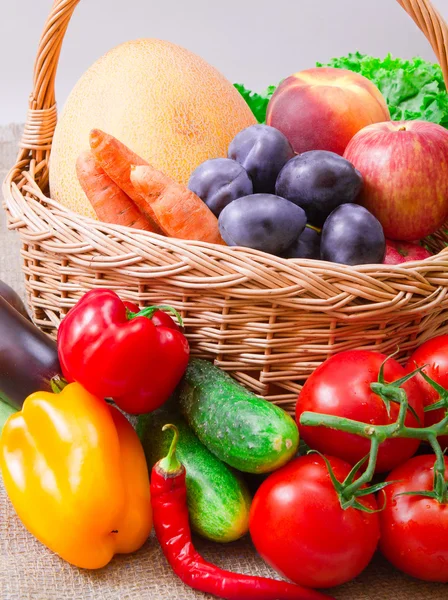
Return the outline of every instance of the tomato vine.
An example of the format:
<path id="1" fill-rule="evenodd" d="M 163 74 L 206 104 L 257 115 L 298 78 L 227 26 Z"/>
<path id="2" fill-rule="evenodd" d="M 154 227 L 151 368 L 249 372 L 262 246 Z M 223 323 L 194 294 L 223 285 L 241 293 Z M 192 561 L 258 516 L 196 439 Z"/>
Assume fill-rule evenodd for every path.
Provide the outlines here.
<path id="1" fill-rule="evenodd" d="M 306 411 L 300 415 L 300 424 L 304 426 L 329 428 L 370 439 L 370 453 L 356 464 L 343 482 L 337 481 L 327 461 L 327 465 L 332 480 L 339 497 L 342 508 L 355 507 L 361 510 L 367 510 L 356 498 L 380 490 L 392 482 L 380 483 L 366 487 L 371 482 L 375 472 L 379 447 L 386 440 L 396 438 L 411 438 L 429 442 L 435 455 L 433 491 L 408 492 L 410 494 L 427 496 L 435 499 L 440 503 L 448 503 L 448 487 L 445 477 L 445 463 L 444 454 L 437 438 L 448 433 L 448 392 L 430 378 L 419 368 L 392 383 L 386 383 L 384 379 L 384 369 L 385 361 L 380 369 L 378 380 L 370 385 L 371 390 L 382 399 L 389 414 L 391 402 L 399 404 L 399 412 L 395 422 L 385 425 L 373 425 L 343 417 Z M 401 386 L 419 372 L 438 393 L 441 399 L 436 403 L 425 408 L 426 412 L 442 408 L 446 410 L 444 418 L 437 423 L 426 427 L 412 427 L 405 425 L 406 414 L 412 409 L 409 404 L 406 392 Z M 367 467 L 357 478 L 356 475 L 359 470 L 367 461 Z"/>

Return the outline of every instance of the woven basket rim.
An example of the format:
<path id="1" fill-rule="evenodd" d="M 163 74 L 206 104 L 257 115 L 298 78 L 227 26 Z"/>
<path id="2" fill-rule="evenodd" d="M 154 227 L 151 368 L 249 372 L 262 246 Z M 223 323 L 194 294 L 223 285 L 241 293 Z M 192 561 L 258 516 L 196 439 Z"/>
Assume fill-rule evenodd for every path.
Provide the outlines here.
<path id="1" fill-rule="evenodd" d="M 60 213 L 65 213 L 70 216 L 81 225 L 98 230 L 103 233 L 123 232 L 140 238 L 160 242 L 166 241 L 182 250 L 188 250 L 193 247 L 204 250 L 204 259 L 209 255 L 207 251 L 223 253 L 236 253 L 244 259 L 257 257 L 263 261 L 274 262 L 280 270 L 288 270 L 293 266 L 307 269 L 313 267 L 327 270 L 335 268 L 342 273 L 368 273 L 372 272 L 381 277 L 390 272 L 396 274 L 401 272 L 408 273 L 420 267 L 426 267 L 429 263 L 440 262 L 442 254 L 446 255 L 445 259 L 448 267 L 448 246 L 442 249 L 437 253 L 422 260 L 409 261 L 395 265 L 375 263 L 356 265 L 348 265 L 313 259 L 285 258 L 251 248 L 239 246 L 226 246 L 193 240 L 183 240 L 143 230 L 137 230 L 126 226 L 104 223 L 93 218 L 78 214 L 50 197 L 45 195 L 45 203 L 41 197 L 42 208 L 51 213 L 52 209 Z M 11 168 L 3 182 L 4 201 L 11 215 L 13 210 L 11 194 L 5 193 L 15 182 L 14 174 L 18 172 L 16 167 Z M 23 169 L 21 173 L 30 172 Z M 15 221 L 12 216 L 11 221 Z"/>

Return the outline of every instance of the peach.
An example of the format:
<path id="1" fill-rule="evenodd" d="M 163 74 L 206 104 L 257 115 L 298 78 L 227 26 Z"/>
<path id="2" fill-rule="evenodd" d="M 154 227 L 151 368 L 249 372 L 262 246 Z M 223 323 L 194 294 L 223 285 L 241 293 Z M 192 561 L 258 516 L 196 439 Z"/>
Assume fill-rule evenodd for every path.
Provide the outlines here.
<path id="1" fill-rule="evenodd" d="M 267 109 L 267 124 L 279 129 L 289 140 L 297 154 L 311 150 L 327 150 L 342 155 L 346 147 L 355 134 L 366 126 L 371 124 L 390 120 L 390 114 L 385 100 L 378 88 L 369 80 L 357 73 L 343 69 L 321 67 L 309 69 L 292 75 L 283 81 L 272 96 Z"/>

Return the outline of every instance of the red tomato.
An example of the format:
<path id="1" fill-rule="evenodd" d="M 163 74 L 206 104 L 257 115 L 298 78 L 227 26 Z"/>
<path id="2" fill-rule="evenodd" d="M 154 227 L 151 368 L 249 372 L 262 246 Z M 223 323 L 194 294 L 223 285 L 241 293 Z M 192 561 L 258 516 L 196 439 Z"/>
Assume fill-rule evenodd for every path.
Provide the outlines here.
<path id="1" fill-rule="evenodd" d="M 386 502 L 384 510 L 379 513 L 381 532 L 380 548 L 385 557 L 397 568 L 414 577 L 428 581 L 448 583 L 448 504 L 440 504 L 434 499 L 422 496 L 398 495 L 410 491 L 430 491 L 433 487 L 433 468 L 435 459 L 434 455 L 421 455 L 413 458 L 390 473 L 387 480 L 399 482 L 386 487 L 380 494 L 379 503 L 381 505 L 385 496 Z M 448 459 L 445 459 L 446 468 L 445 476 L 448 480 Z"/>
<path id="2" fill-rule="evenodd" d="M 448 335 L 442 335 L 434 338 L 426 342 L 417 349 L 410 358 L 407 365 L 407 369 L 411 371 L 418 367 L 428 366 L 424 368 L 424 372 L 437 383 L 448 390 Z M 440 399 L 438 393 L 419 375 L 416 376 L 415 380 L 422 390 L 424 405 L 426 406 L 435 403 Z M 430 426 L 442 420 L 446 414 L 443 408 L 425 413 L 425 425 Z M 448 436 L 441 436 L 438 440 L 443 448 L 448 448 Z"/>
<path id="3" fill-rule="evenodd" d="M 377 512 L 371 514 L 352 508 L 342 509 L 336 492 L 331 482 L 328 470 L 323 458 L 317 455 L 308 455 L 296 459 L 272 474 L 265 480 L 255 494 L 250 513 L 250 531 L 254 545 L 263 559 L 281 574 L 298 584 L 314 588 L 332 587 L 352 580 L 368 565 L 376 549 L 379 537 L 379 521 Z M 351 469 L 349 464 L 336 458 L 328 457 L 337 479 L 342 482 Z M 377 506 L 373 494 L 359 499 L 367 507 L 375 510 Z"/>
<path id="4" fill-rule="evenodd" d="M 370 424 L 385 425 L 396 421 L 399 409 L 398 403 L 391 403 L 390 416 L 382 399 L 371 391 L 370 384 L 377 381 L 380 368 L 386 356 L 378 352 L 359 350 L 352 350 L 335 355 L 320 365 L 308 379 L 299 395 L 296 407 L 296 419 L 302 439 L 311 447 L 323 453 L 335 456 L 354 464 L 369 453 L 370 441 L 359 436 L 322 427 L 307 427 L 300 425 L 300 417 L 303 412 L 308 411 L 339 416 Z M 419 440 L 397 438 L 384 441 L 379 450 L 376 472 L 388 471 L 409 459 L 419 447 Z M 403 385 L 410 403 L 418 416 L 422 427 L 424 419 L 422 394 L 416 382 L 410 380 Z M 394 359 L 388 359 L 384 370 L 385 380 L 390 383 L 406 375 L 405 369 Z M 409 426 L 418 427 L 419 423 L 409 410 L 405 423 Z"/>

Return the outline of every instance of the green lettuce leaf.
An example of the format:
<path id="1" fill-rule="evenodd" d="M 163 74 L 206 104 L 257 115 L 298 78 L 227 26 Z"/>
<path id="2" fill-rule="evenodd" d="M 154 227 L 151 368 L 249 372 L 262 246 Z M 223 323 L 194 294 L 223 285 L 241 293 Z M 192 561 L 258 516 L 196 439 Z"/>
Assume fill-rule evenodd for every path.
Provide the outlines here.
<path id="1" fill-rule="evenodd" d="M 439 65 L 430 63 L 420 58 L 405 60 L 388 55 L 383 59 L 371 57 L 357 52 L 344 57 L 335 58 L 326 63 L 317 63 L 318 67 L 327 66 L 338 68 L 344 68 L 361 74 L 374 82 L 385 97 L 393 120 L 414 120 L 419 119 L 440 124 L 448 129 L 448 96 L 443 77 L 442 71 Z M 262 95 L 247 89 L 241 84 L 234 85 L 242 95 L 254 113 L 257 120 L 261 123 L 265 122 L 267 104 L 277 86 L 270 86 Z"/>
<path id="2" fill-rule="evenodd" d="M 345 68 L 361 74 L 375 83 L 386 99 L 393 120 L 413 120 L 420 119 L 437 123 L 448 128 L 448 96 L 443 77 L 442 71 L 439 65 L 430 63 L 420 58 L 409 60 L 394 58 L 390 55 L 383 59 L 372 57 L 358 53 L 350 54 L 346 57 L 336 58 L 325 64 L 317 63 L 317 66 L 327 66 L 339 68 Z"/>
<path id="3" fill-rule="evenodd" d="M 277 86 L 273 85 L 268 87 L 266 91 L 261 94 L 252 91 L 248 89 L 242 84 L 237 83 L 233 84 L 243 97 L 251 109 L 255 117 L 259 123 L 265 123 L 266 119 L 266 112 L 269 101 Z"/>

